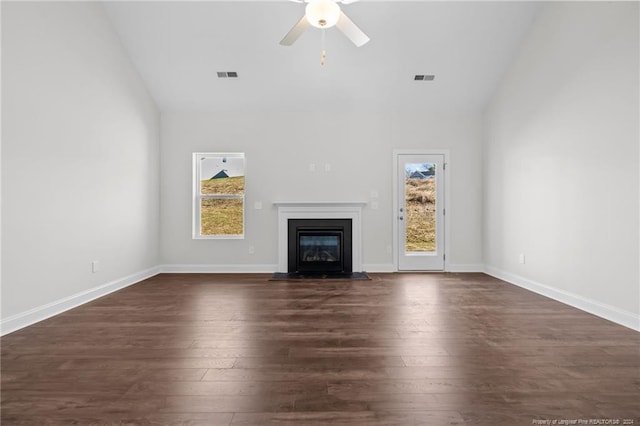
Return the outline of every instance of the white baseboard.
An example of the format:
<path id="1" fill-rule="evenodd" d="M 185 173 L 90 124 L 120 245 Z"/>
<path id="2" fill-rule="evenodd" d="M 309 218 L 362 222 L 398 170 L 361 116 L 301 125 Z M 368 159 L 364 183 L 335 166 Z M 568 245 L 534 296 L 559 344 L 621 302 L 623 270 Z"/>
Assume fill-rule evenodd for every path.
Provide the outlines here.
<path id="1" fill-rule="evenodd" d="M 485 265 L 484 270 L 485 273 L 501 280 L 528 290 L 600 317 L 637 331 L 640 331 L 640 315 L 635 314 L 576 294 L 545 285 L 491 266 Z"/>
<path id="2" fill-rule="evenodd" d="M 395 269 L 393 264 L 364 264 L 363 267 L 363 271 L 373 273 L 390 273 L 395 272 Z M 359 272 L 361 271 L 357 271 L 355 272 Z"/>
<path id="3" fill-rule="evenodd" d="M 448 264 L 446 270 L 447 272 L 462 273 L 479 273 L 477 272 L 484 273 L 484 264 Z"/>
<path id="4" fill-rule="evenodd" d="M 159 266 L 161 273 L 271 273 L 278 272 L 278 264 L 233 264 L 229 265 L 211 264 L 169 264 Z"/>
<path id="5" fill-rule="evenodd" d="M 264 273 L 285 272 L 287 271 L 278 271 L 278 264 L 239 264 L 231 265 L 209 264 L 169 264 L 160 266 L 160 273 Z M 393 264 L 367 264 L 363 266 L 363 271 L 374 273 L 381 273 L 394 272 L 394 268 Z"/>
<path id="6" fill-rule="evenodd" d="M 153 267 L 90 289 L 55 301 L 0 320 L 0 335 L 5 335 L 36 323 L 74 308 L 111 293 L 134 284 L 156 275 L 161 271 L 158 267 Z"/>
<path id="7" fill-rule="evenodd" d="M 464 272 L 475 272 L 484 273 L 484 265 L 480 264 L 447 264 L 445 267 L 445 272 L 463 273 Z M 396 268 L 393 264 L 364 264 L 364 271 L 374 273 L 389 273 L 398 272 Z M 419 270 L 414 272 L 420 272 Z"/>

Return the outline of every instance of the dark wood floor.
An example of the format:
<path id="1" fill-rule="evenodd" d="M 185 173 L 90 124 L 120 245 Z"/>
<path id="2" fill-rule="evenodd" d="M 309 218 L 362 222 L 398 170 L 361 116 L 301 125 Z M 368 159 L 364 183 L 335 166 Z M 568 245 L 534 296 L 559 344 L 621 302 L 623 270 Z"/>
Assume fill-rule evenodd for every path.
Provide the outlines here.
<path id="1" fill-rule="evenodd" d="M 266 275 L 163 274 L 2 338 L 1 393 L 1 425 L 90 424 L 160 424 L 245 425 L 251 424 L 416 425 L 474 424 L 485 425 L 532 425 L 537 420 L 575 421 L 628 420 L 640 426 L 640 334 L 481 274 L 372 274 L 372 281 L 271 282 Z"/>

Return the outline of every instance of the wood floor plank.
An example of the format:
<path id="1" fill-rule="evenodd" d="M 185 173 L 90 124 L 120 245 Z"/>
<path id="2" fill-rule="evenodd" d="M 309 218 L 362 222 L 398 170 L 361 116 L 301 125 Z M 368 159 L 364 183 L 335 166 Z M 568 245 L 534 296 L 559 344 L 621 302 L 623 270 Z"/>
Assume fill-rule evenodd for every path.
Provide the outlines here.
<path id="1" fill-rule="evenodd" d="M 165 405 L 159 409 L 162 412 L 167 412 L 210 413 L 245 412 L 282 412 L 293 411 L 294 403 L 294 397 L 290 395 L 270 395 L 223 395 L 193 396 L 167 396 Z"/>
<path id="2" fill-rule="evenodd" d="M 230 425 L 237 426 L 253 426 L 272 425 L 295 426 L 301 425 L 316 426 L 334 425 L 339 426 L 386 426 L 409 425 L 464 425 L 464 420 L 460 413 L 451 411 L 417 411 L 404 413 L 400 412 L 349 411 L 331 411 L 327 412 L 305 412 L 283 413 L 236 413 Z"/>
<path id="3" fill-rule="evenodd" d="M 240 358 L 235 364 L 234 368 L 254 368 L 261 369 L 284 368 L 302 368 L 306 370 L 311 369 L 338 368 L 340 369 L 357 368 L 363 366 L 370 368 L 397 367 L 401 367 L 406 365 L 400 356 L 376 356 L 358 357 L 336 356 L 334 357 L 306 358 L 294 357 L 280 357 Z"/>
<path id="4" fill-rule="evenodd" d="M 72 414 L 68 416 L 54 413 L 46 418 L 37 415 L 23 414 L 18 417 L 14 418 L 7 416 L 2 418 L 4 422 L 13 426 L 50 426 L 65 425 L 120 426 L 156 426 L 177 425 L 200 426 L 229 426 L 233 417 L 233 413 L 150 413 L 142 415 L 135 415 L 108 413 L 97 416 Z"/>
<path id="5" fill-rule="evenodd" d="M 360 367 L 358 368 L 309 368 L 302 366 L 297 367 L 283 368 L 267 368 L 263 369 L 259 368 L 247 369 L 236 368 L 230 369 L 209 369 L 202 380 L 207 381 L 240 381 L 271 382 L 292 381 L 297 380 L 299 381 L 336 380 L 340 378 L 351 379 L 361 379 L 372 378 L 381 379 L 390 378 L 385 369 Z"/>
<path id="6" fill-rule="evenodd" d="M 317 381 L 235 381 L 185 381 L 181 383 L 174 381 L 164 381 L 152 380 L 139 382 L 129 389 L 125 395 L 196 396 L 212 396 L 216 395 L 237 396 L 276 395 L 295 395 L 327 393 L 327 381 Z"/>
<path id="7" fill-rule="evenodd" d="M 1 338 L 1 425 L 154 425 L 177 424 L 210 425 L 531 425 L 533 420 L 590 419 L 629 419 L 640 425 L 640 333 L 481 274 L 372 274 L 371 281 L 344 281 L 272 282 L 267 274 L 162 274 Z"/>
<path id="8" fill-rule="evenodd" d="M 435 344 L 433 345 L 406 347 L 345 347 L 323 348 L 312 347 L 304 348 L 290 348 L 288 356 L 294 358 L 302 358 L 306 359 L 317 358 L 354 358 L 387 357 L 401 357 L 413 355 L 414 356 L 447 356 L 448 352 L 443 348 Z"/>

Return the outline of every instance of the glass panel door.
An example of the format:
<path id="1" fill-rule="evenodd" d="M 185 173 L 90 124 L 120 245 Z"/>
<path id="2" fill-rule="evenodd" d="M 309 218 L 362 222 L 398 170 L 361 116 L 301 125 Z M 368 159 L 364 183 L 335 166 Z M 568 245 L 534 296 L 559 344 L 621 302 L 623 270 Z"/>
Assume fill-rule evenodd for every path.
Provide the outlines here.
<path id="1" fill-rule="evenodd" d="M 397 249 L 399 270 L 444 270 L 444 203 L 443 196 L 444 174 L 444 155 L 406 154 L 400 154 L 397 159 L 398 185 L 397 193 L 399 198 L 397 205 L 398 234 Z"/>

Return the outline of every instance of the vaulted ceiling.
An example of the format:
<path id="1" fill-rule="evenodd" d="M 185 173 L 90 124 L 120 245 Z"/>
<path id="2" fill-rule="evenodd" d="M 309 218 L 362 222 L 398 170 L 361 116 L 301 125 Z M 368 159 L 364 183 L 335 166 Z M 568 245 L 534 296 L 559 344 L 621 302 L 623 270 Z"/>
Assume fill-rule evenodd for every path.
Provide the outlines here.
<path id="1" fill-rule="evenodd" d="M 413 111 L 478 112 L 484 109 L 532 23 L 540 7 L 537 2 L 472 2 L 390 1 L 363 0 L 342 6 L 343 10 L 372 40 L 358 49 L 334 27 L 326 31 L 326 65 L 320 66 L 321 30 L 310 28 L 289 48 L 278 43 L 304 13 L 304 4 L 288 1 L 264 1 L 175 1 L 105 2 L 104 7 L 131 58 L 161 110 L 217 111 L 270 110 L 293 111 Z M 434 81 L 414 81 L 415 74 L 435 75 Z M 238 78 L 218 78 L 217 72 L 237 72 Z"/>

